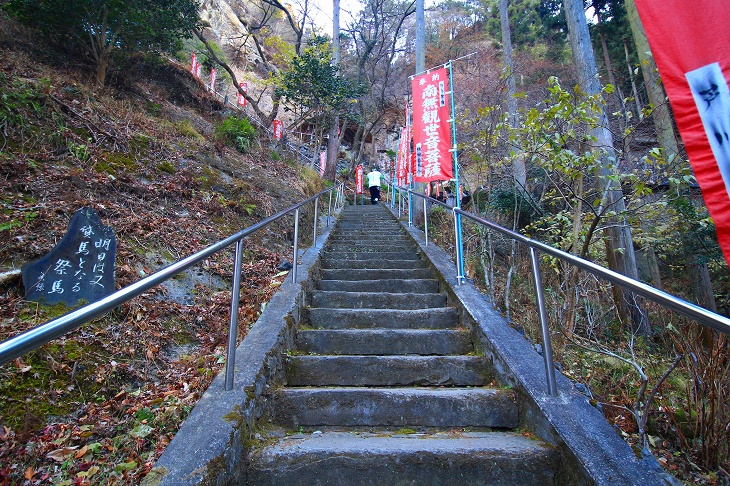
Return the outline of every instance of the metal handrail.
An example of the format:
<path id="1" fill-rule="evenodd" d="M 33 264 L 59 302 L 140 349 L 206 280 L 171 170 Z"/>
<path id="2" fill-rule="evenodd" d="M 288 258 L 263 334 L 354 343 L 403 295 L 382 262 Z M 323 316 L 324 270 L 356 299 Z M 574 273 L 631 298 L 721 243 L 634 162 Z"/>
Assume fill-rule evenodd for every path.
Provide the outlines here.
<path id="1" fill-rule="evenodd" d="M 459 215 L 495 231 L 530 248 L 531 261 L 543 344 L 543 355 L 545 362 L 549 395 L 557 396 L 557 388 L 555 384 L 555 375 L 547 316 L 544 306 L 544 293 L 541 282 L 539 263 L 539 252 L 545 253 L 636 293 L 665 307 L 688 317 L 719 332 L 730 335 L 730 318 L 723 316 L 644 283 L 594 263 L 530 238 L 456 207 L 452 207 L 427 196 L 399 186 L 398 190 L 423 198 L 425 206 L 427 201 L 445 208 L 453 213 L 455 222 Z M 428 225 L 428 211 L 424 210 L 425 226 Z M 462 236 L 457 234 L 457 240 Z M 459 266 L 457 261 L 457 275 Z"/>
<path id="2" fill-rule="evenodd" d="M 235 268 L 233 277 L 228 349 L 226 368 L 226 390 L 232 390 L 238 318 L 238 305 L 243 247 L 243 238 L 248 236 L 291 213 L 295 212 L 295 238 L 292 265 L 292 280 L 296 283 L 298 252 L 298 239 L 299 209 L 312 201 L 317 206 L 319 198 L 328 192 L 330 197 L 327 222 L 329 227 L 332 204 L 332 191 L 336 192 L 335 209 L 341 199 L 342 183 L 322 191 L 301 202 L 279 212 L 237 233 L 152 274 L 97 301 L 15 336 L 0 343 L 0 366 L 61 336 L 76 329 L 91 320 L 140 295 L 150 289 L 174 277 L 185 270 L 202 262 L 212 255 L 236 243 L 235 258 Z M 316 245 L 317 212 L 315 210 L 314 227 L 314 245 Z"/>

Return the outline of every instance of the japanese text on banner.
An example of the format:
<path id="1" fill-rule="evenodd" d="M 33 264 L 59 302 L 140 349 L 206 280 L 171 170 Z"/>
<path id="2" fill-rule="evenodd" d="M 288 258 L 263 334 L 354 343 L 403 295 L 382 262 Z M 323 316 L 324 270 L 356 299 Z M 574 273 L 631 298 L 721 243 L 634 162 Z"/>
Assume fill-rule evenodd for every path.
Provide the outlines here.
<path id="1" fill-rule="evenodd" d="M 414 182 L 426 182 L 440 180 L 447 180 L 453 177 L 453 168 L 451 152 L 452 144 L 450 126 L 450 117 L 448 72 L 445 68 L 441 68 L 413 78 L 412 84 L 413 100 L 413 136 L 415 157 Z"/>

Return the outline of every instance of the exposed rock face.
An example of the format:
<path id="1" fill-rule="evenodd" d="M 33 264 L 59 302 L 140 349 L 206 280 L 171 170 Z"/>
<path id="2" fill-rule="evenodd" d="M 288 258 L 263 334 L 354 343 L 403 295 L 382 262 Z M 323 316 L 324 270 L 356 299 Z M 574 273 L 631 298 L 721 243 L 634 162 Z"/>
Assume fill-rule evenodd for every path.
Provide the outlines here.
<path id="1" fill-rule="evenodd" d="M 206 34 L 215 36 L 217 42 L 223 47 L 227 54 L 234 54 L 233 59 L 244 68 L 250 62 L 256 64 L 262 61 L 255 49 L 242 46 L 248 33 L 248 29 L 242 20 L 246 18 L 246 11 L 239 3 L 222 0 L 205 0 L 201 8 L 200 14 L 201 18 L 207 25 Z"/>
<path id="2" fill-rule="evenodd" d="M 200 16 L 206 27 L 204 31 L 205 37 L 217 43 L 223 50 L 229 65 L 235 74 L 238 81 L 247 83 L 249 91 L 255 93 L 263 89 L 259 82 L 261 77 L 254 67 L 261 65 L 262 61 L 252 41 L 247 39 L 249 32 L 246 26 L 246 19 L 249 14 L 242 4 L 234 1 L 218 0 L 205 0 L 201 6 Z M 229 81 L 217 83 L 218 94 L 228 98 L 229 102 L 235 103 L 237 92 L 233 84 Z M 260 98 L 259 105 L 261 109 L 268 112 L 271 108 L 271 104 L 265 96 Z M 251 111 L 248 118 L 257 119 Z"/>

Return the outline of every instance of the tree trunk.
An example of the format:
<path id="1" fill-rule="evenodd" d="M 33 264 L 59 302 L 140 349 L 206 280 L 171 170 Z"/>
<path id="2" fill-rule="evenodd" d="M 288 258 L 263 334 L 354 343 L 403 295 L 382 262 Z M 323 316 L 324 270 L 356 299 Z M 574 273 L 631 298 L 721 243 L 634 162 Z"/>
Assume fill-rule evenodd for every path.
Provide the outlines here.
<path id="1" fill-rule="evenodd" d="M 691 281 L 691 287 L 693 296 L 697 304 L 713 312 L 717 312 L 717 308 L 711 281 L 708 269 L 707 264 L 699 260 L 696 255 L 687 255 L 687 265 Z"/>
<path id="2" fill-rule="evenodd" d="M 98 59 L 96 68 L 96 72 L 95 81 L 96 87 L 103 87 L 105 84 L 106 73 L 108 68 L 109 60 L 109 54 L 102 54 L 102 56 Z"/>
<path id="3" fill-rule="evenodd" d="M 663 286 L 657 258 L 653 248 L 650 244 L 646 244 L 646 246 L 644 249 L 645 258 L 646 258 L 652 284 L 656 288 L 662 290 Z"/>
<path id="4" fill-rule="evenodd" d="M 592 149 L 601 153 L 596 166 L 596 182 L 603 201 L 602 207 L 607 209 L 609 216 L 605 216 L 605 234 L 607 258 L 609 268 L 631 278 L 638 279 L 638 274 L 631 231 L 625 216 L 626 209 L 622 191 L 616 179 L 616 164 L 612 135 L 608 128 L 606 112 L 600 106 L 595 114 L 598 118 L 597 126 L 590 131 L 594 138 Z M 588 95 L 600 95 L 601 89 L 597 67 L 590 40 L 583 4 L 581 0 L 563 0 L 573 57 L 580 85 Z M 636 332 L 646 335 L 650 334 L 650 327 L 643 303 L 639 297 L 615 284 L 613 288 L 614 301 L 621 318 L 628 318 Z"/>
<path id="5" fill-rule="evenodd" d="M 641 63 L 641 69 L 650 103 L 653 107 L 652 116 L 655 126 L 659 146 L 664 150 L 667 158 L 679 154 L 679 149 L 673 125 L 672 117 L 665 93 L 661 85 L 656 65 L 651 54 L 647 38 L 636 8 L 634 0 L 626 0 L 625 4 L 633 37 Z"/>
<path id="6" fill-rule="evenodd" d="M 624 39 L 624 49 L 626 61 L 632 88 L 632 91 L 637 112 L 640 120 L 643 120 L 643 108 L 638 92 L 635 79 L 634 72 L 631 65 L 628 47 L 627 43 Z"/>
<path id="7" fill-rule="evenodd" d="M 614 87 L 614 97 L 617 101 L 617 104 L 621 111 L 621 116 L 619 119 L 619 126 L 621 133 L 625 132 L 627 121 L 625 106 L 623 100 L 624 98 L 619 86 L 616 81 L 608 48 L 605 34 L 601 25 L 600 25 L 602 21 L 600 15 L 597 14 L 597 18 L 599 25 L 598 31 L 600 39 L 605 66 L 610 84 Z"/>
<path id="8" fill-rule="evenodd" d="M 337 158 L 340 146 L 339 129 L 339 116 L 335 114 L 332 126 L 328 133 L 327 154 L 327 160 L 324 175 L 324 180 L 335 181 L 336 174 Z M 340 42 L 339 38 L 340 28 L 339 22 L 340 12 L 340 0 L 333 0 L 333 50 L 334 52 L 333 61 L 335 65 L 339 65 L 340 59 Z"/>
<path id="9" fill-rule="evenodd" d="M 500 0 L 500 13 L 501 31 L 504 55 L 504 61 L 506 73 L 507 97 L 507 106 L 510 126 L 515 129 L 518 123 L 517 114 L 517 102 L 515 97 L 516 91 L 514 72 L 514 65 L 511 38 L 511 30 L 509 22 L 508 12 L 509 0 Z M 517 193 L 522 194 L 526 185 L 526 169 L 524 159 L 519 155 L 513 159 L 513 175 Z"/>

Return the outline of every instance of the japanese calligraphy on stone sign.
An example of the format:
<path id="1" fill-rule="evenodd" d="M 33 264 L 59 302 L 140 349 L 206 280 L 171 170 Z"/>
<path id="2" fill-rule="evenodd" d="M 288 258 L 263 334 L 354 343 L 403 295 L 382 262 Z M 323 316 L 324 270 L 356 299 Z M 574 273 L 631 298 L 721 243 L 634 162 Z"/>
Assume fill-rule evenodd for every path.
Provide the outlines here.
<path id="1" fill-rule="evenodd" d="M 412 130 L 415 154 L 414 181 L 419 182 L 425 182 L 451 179 L 453 175 L 452 156 L 450 150 L 452 146 L 450 125 L 449 81 L 448 72 L 444 67 L 413 78 L 412 84 L 413 102 L 413 117 Z"/>
<path id="2" fill-rule="evenodd" d="M 111 227 L 102 224 L 96 211 L 90 208 L 81 208 L 72 216 L 67 232 L 59 243 L 46 255 L 37 261 L 26 264 L 22 269 L 22 277 L 25 287 L 26 299 L 52 305 L 62 302 L 71 308 L 82 301 L 89 303 L 99 300 L 115 291 L 115 270 L 116 240 Z"/>

